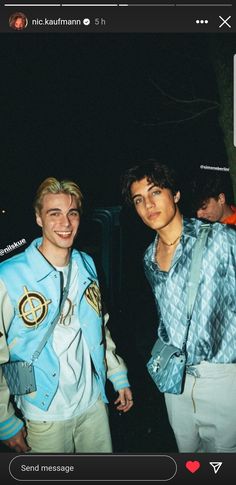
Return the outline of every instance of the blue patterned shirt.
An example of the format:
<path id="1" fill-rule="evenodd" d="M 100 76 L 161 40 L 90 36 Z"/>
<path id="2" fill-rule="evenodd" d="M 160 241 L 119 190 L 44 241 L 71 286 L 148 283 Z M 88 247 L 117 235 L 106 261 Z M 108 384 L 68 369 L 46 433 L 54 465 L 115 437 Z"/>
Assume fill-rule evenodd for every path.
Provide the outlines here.
<path id="1" fill-rule="evenodd" d="M 204 250 L 199 283 L 189 330 L 187 346 L 187 363 L 194 366 L 202 361 L 218 363 L 236 363 L 236 227 L 213 222 L 210 229 Z M 184 219 L 183 230 L 181 238 L 174 255 L 168 272 L 161 270 L 155 260 L 156 249 L 158 241 L 158 235 L 145 252 L 144 259 L 144 266 L 145 272 L 154 294 L 159 316 L 159 325 L 158 334 L 164 340 L 180 348 L 183 342 L 187 323 L 187 289 L 193 248 L 202 222 L 197 219 Z"/>

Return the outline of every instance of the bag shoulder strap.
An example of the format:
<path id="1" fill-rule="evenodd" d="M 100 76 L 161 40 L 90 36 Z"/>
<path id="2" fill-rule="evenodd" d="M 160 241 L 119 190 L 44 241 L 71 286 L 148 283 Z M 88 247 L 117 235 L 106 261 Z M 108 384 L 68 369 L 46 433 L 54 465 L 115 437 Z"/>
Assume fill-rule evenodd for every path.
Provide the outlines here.
<path id="1" fill-rule="evenodd" d="M 208 235 L 211 225 L 210 223 L 202 223 L 199 232 L 196 242 L 193 249 L 189 278 L 187 290 L 187 324 L 182 346 L 182 351 L 185 351 L 191 319 L 198 288 L 200 277 L 201 266 L 202 260 L 203 252 Z"/>
<path id="2" fill-rule="evenodd" d="M 203 223 L 200 228 L 199 234 L 196 242 L 193 249 L 192 259 L 191 264 L 190 271 L 190 275 L 188 285 L 187 315 L 188 321 L 191 319 L 192 314 L 198 286 L 199 283 L 201 267 L 203 252 L 208 234 L 210 229 L 211 225 L 210 223 Z"/>
<path id="3" fill-rule="evenodd" d="M 43 339 L 42 340 L 33 354 L 31 359 L 31 363 L 32 363 L 36 360 L 37 360 L 42 350 L 47 342 L 49 338 L 59 319 L 62 310 L 68 295 L 72 268 L 72 257 L 70 257 L 69 267 L 66 286 L 64 289 L 62 298 L 58 313 L 52 322 L 44 335 Z"/>

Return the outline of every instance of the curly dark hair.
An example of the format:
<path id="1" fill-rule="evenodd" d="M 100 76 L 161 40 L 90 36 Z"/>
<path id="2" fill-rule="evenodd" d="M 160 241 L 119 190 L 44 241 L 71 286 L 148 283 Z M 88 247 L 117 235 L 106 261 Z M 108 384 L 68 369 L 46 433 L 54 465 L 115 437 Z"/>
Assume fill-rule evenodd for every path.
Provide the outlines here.
<path id="1" fill-rule="evenodd" d="M 126 171 L 121 178 L 122 194 L 124 201 L 128 204 L 133 204 L 130 190 L 131 186 L 134 182 L 142 180 L 143 178 L 147 178 L 148 182 L 153 183 L 157 186 L 161 188 L 169 188 L 174 196 L 179 189 L 177 180 L 176 179 L 176 175 L 173 169 L 166 165 L 158 162 L 155 160 L 148 160 L 142 162 L 127 170 Z"/>
<path id="2" fill-rule="evenodd" d="M 194 213 L 199 209 L 211 198 L 213 198 L 217 200 L 220 194 L 224 193 L 226 201 L 226 204 L 234 204 L 234 198 L 232 184 L 230 176 L 228 172 L 220 172 L 212 170 L 210 171 L 205 170 L 201 170 L 193 177 L 192 182 L 191 192 L 192 202 L 192 209 Z"/>

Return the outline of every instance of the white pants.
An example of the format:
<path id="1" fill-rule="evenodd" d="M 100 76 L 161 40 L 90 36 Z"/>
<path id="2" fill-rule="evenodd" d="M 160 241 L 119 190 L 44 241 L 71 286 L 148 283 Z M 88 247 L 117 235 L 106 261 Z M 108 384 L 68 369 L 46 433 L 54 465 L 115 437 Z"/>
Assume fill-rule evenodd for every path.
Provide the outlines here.
<path id="1" fill-rule="evenodd" d="M 215 364 L 203 362 L 195 367 L 200 377 L 187 374 L 183 394 L 179 395 L 169 394 L 165 394 L 165 399 L 170 423 L 173 429 L 178 447 L 180 452 L 236 452 L 236 364 Z"/>
<path id="2" fill-rule="evenodd" d="M 30 453 L 95 453 L 97 452 L 108 453 L 112 452 L 112 447 L 107 407 L 99 398 L 91 408 L 81 416 L 72 418 L 64 421 L 55 421 L 47 422 L 26 420 L 27 433 L 27 441 L 31 449 Z"/>

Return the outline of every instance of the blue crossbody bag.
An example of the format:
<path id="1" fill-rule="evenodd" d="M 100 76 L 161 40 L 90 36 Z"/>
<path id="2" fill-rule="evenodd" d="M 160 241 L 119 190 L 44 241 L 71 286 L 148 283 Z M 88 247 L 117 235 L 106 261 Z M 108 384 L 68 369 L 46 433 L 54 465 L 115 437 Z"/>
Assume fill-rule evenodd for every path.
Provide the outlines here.
<path id="1" fill-rule="evenodd" d="M 199 282 L 202 258 L 204 248 L 211 224 L 203 223 L 200 228 L 199 234 L 193 250 L 188 287 L 187 304 L 187 324 L 182 346 L 182 348 L 178 348 L 163 341 L 162 339 L 158 338 L 153 347 L 151 353 L 151 357 L 147 364 L 147 370 L 161 393 L 182 394 L 185 380 L 187 355 L 186 354 L 186 346 L 191 319 Z"/>
<path id="2" fill-rule="evenodd" d="M 30 393 L 37 390 L 33 363 L 37 360 L 42 350 L 46 344 L 50 336 L 58 321 L 65 302 L 69 292 L 70 277 L 71 277 L 72 262 L 70 258 L 70 261 L 67 280 L 66 286 L 63 292 L 62 300 L 57 314 L 53 321 L 46 332 L 42 340 L 38 346 L 32 357 L 30 362 L 24 361 L 11 361 L 1 365 L 2 371 L 8 386 L 11 395 L 22 395 Z"/>

